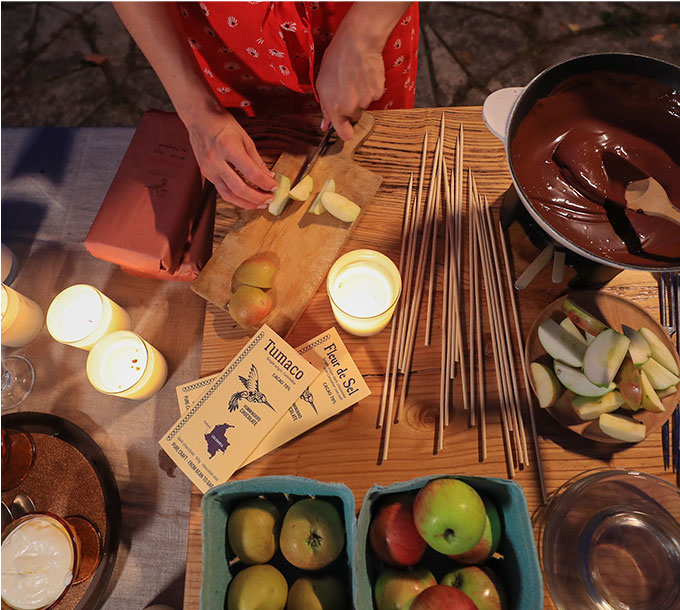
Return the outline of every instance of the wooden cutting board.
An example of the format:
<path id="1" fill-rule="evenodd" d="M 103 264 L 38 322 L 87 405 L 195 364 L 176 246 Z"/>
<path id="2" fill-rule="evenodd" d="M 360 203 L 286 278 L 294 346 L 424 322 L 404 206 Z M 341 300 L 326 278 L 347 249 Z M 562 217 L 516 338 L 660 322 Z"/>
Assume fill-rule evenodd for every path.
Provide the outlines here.
<path id="1" fill-rule="evenodd" d="M 284 338 L 292 328 L 325 278 L 329 269 L 356 224 L 361 221 L 361 216 L 353 223 L 342 222 L 326 212 L 319 216 L 307 212 L 326 179 L 335 178 L 336 191 L 358 204 L 363 212 L 370 203 L 382 181 L 382 177 L 354 163 L 352 159 L 354 152 L 370 134 L 375 124 L 375 118 L 365 111 L 354 128 L 354 139 L 348 142 L 337 140 L 316 163 L 310 173 L 315 183 L 312 193 L 306 202 L 290 201 L 281 216 L 275 217 L 266 210 L 238 210 L 238 218 L 192 285 L 192 291 L 226 311 L 232 292 L 231 286 L 233 273 L 244 260 L 257 253 L 269 253 L 278 261 L 278 269 L 272 291 L 275 306 L 265 322 Z M 283 153 L 272 170 L 290 177 L 293 186 L 306 160 L 306 156 Z"/>

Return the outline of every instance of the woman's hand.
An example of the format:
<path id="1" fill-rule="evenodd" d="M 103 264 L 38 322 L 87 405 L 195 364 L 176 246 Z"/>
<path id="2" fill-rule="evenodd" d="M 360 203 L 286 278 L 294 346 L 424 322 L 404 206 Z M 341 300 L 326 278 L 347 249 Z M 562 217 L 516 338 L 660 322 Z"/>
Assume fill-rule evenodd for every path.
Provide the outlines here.
<path id="1" fill-rule="evenodd" d="M 215 185 L 218 192 L 223 199 L 240 207 L 249 209 L 266 207 L 272 198 L 272 192 L 277 186 L 272 173 L 261 158 L 252 140 L 232 115 L 224 109 L 216 107 L 189 118 L 183 118 L 189 132 L 191 144 L 202 174 Z M 244 178 L 256 187 L 248 186 Z"/>

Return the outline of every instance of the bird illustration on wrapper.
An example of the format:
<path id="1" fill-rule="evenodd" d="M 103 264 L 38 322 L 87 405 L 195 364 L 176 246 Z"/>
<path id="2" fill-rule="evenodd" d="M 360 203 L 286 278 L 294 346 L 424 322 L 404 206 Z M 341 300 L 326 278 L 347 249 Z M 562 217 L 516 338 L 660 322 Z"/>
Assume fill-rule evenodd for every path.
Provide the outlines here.
<path id="1" fill-rule="evenodd" d="M 300 397 L 304 401 L 309 403 L 315 412 L 317 415 L 318 413 L 317 409 L 314 403 L 313 395 L 309 389 L 309 387 L 304 390 L 304 391 Z"/>
<path id="2" fill-rule="evenodd" d="M 274 411 L 276 410 L 268 403 L 266 396 L 259 390 L 259 380 L 257 368 L 253 365 L 251 365 L 250 373 L 247 379 L 239 375 L 239 378 L 246 390 L 234 393 L 230 398 L 228 408 L 229 412 L 235 411 L 238 407 L 239 400 L 243 400 L 254 403 L 264 404 Z"/>

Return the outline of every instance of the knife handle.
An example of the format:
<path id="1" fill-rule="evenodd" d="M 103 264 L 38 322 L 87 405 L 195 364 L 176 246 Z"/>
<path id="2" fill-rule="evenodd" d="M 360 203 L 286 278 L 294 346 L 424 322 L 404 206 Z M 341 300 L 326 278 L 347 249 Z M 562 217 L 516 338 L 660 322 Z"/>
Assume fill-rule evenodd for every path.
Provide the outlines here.
<path id="1" fill-rule="evenodd" d="M 354 137 L 349 141 L 345 141 L 338 139 L 328 150 L 328 155 L 337 155 L 351 160 L 355 151 L 371 133 L 375 124 L 375 117 L 369 113 L 364 111 L 357 123 L 353 125 L 354 133 Z"/>

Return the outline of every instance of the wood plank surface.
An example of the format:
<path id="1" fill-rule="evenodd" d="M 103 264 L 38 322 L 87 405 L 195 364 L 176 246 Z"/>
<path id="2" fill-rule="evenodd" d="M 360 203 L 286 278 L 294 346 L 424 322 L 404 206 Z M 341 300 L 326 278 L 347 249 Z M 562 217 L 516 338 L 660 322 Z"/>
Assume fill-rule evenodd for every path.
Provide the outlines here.
<path id="1" fill-rule="evenodd" d="M 401 421 L 392 428 L 389 458 L 380 464 L 381 430 L 376 428 L 390 329 L 372 337 L 358 338 L 339 330 L 374 394 L 359 404 L 236 473 L 234 479 L 279 474 L 293 474 L 331 482 L 343 482 L 353 490 L 358 511 L 368 487 L 376 483 L 385 485 L 423 475 L 443 473 L 507 477 L 500 423 L 499 405 L 485 304 L 481 302 L 484 325 L 488 458 L 479 461 L 479 428 L 469 428 L 467 413 L 462 410 L 459 379 L 454 386 L 455 411 L 444 437 L 444 450 L 435 455 L 435 435 L 438 414 L 441 336 L 441 280 L 438 284 L 431 347 L 423 346 L 425 311 L 422 307 L 408 395 Z M 428 165 L 425 178 L 428 182 L 441 113 L 445 112 L 447 125 L 445 151 L 448 168 L 452 167 L 456 133 L 461 121 L 465 129 L 464 166 L 475 173 L 479 192 L 489 198 L 496 220 L 504 191 L 512 184 L 502 144 L 485 128 L 480 108 L 421 109 L 374 112 L 377 120 L 374 132 L 354 157 L 358 163 L 383 177 L 382 185 L 340 253 L 359 248 L 374 248 L 398 261 L 403 212 L 410 171 L 417 174 L 425 129 L 430 132 Z M 633 447 L 593 443 L 564 428 L 547 413 L 535 413 L 548 493 L 553 492 L 571 477 L 587 469 L 606 467 L 630 467 L 673 481 L 673 475 L 663 470 L 660 431 Z M 224 311 L 208 304 L 204 329 L 201 372 L 205 376 L 223 368 L 247 339 Z M 544 307 L 567 292 L 566 282 L 575 274 L 567 267 L 563 284 L 552 284 L 550 265 L 518 296 L 523 337 Z M 315 138 L 314 120 L 300 119 L 292 130 L 290 121 L 253 120 L 245 126 L 271 161 L 290 138 Z M 658 321 L 657 281 L 647 272 L 624 271 L 603 289 L 636 303 Z M 200 494 L 195 487 L 192 494 L 184 609 L 198 609 L 201 567 Z M 287 339 L 297 346 L 335 323 L 324 286 L 320 287 Z M 543 512 L 534 454 L 530 445 L 530 465 L 516 472 L 515 480 L 523 486 L 538 536 Z M 516 223 L 510 229 L 513 274 L 516 278 L 539 253 Z M 229 225 L 229 211 L 219 208 L 215 243 Z M 464 260 L 465 304 L 470 271 Z M 526 433 L 532 439 L 526 408 L 523 404 Z M 444 270 L 441 251 L 437 268 L 440 281 Z M 463 230 L 463 252 L 467 252 L 467 230 Z M 464 203 L 467 214 L 467 184 L 463 185 Z M 545 608 L 554 608 L 546 590 Z"/>
<path id="2" fill-rule="evenodd" d="M 275 306 L 265 322 L 284 338 L 292 328 L 321 284 L 343 245 L 361 218 L 351 223 L 344 222 L 327 213 L 318 216 L 307 212 L 327 179 L 334 178 L 336 185 L 335 191 L 355 202 L 364 211 L 371 203 L 381 181 L 380 176 L 351 161 L 353 153 L 371 133 L 376 119 L 368 113 L 364 113 L 356 127 L 353 141 L 347 142 L 339 141 L 332 145 L 313 167 L 310 174 L 314 181 L 313 192 L 305 202 L 290 200 L 280 216 L 274 216 L 266 210 L 234 209 L 239 218 L 230 228 L 201 273 L 192 284 L 193 291 L 220 308 L 225 308 L 231 298 L 233 273 L 242 262 L 257 253 L 267 253 L 276 261 L 277 270 L 271 292 Z M 284 151 L 273 167 L 273 171 L 287 176 L 294 186 L 306 160 L 307 154 Z"/>

